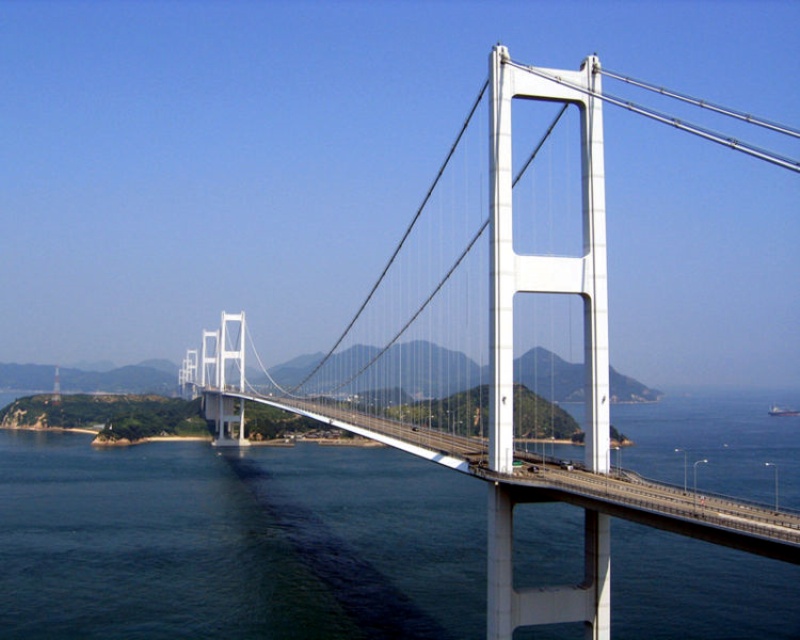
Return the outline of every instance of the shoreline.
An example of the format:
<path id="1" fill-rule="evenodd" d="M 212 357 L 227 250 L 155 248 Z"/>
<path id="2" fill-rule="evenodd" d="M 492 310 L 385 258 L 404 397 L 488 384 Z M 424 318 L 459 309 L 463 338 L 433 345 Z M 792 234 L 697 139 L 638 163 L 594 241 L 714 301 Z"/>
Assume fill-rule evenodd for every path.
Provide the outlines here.
<path id="1" fill-rule="evenodd" d="M 22 431 L 72 433 L 95 436 L 90 445 L 100 447 L 133 446 L 156 442 L 213 442 L 213 436 L 150 436 L 134 441 L 122 438 L 118 440 L 97 440 L 100 430 L 85 428 L 71 428 L 56 426 L 28 425 L 24 426 L 0 426 L 1 430 L 16 431 Z M 345 446 L 365 448 L 378 448 L 388 446 L 383 443 L 364 437 L 356 438 L 315 438 L 256 440 L 249 440 L 250 446 L 292 447 L 299 443 L 310 443 L 322 446 Z M 579 447 L 585 446 L 584 443 L 576 443 L 569 439 L 533 438 L 526 439 L 515 439 L 515 442 L 526 444 L 538 444 L 569 445 Z M 634 446 L 635 442 L 628 440 L 621 442 L 610 440 L 610 446 L 625 447 Z"/>
<path id="2" fill-rule="evenodd" d="M 110 447 L 133 446 L 157 442 L 212 442 L 212 438 L 204 436 L 152 436 L 133 441 L 125 438 L 121 438 L 116 440 L 101 440 L 93 439 L 90 445 L 98 447 Z"/>
<path id="3" fill-rule="evenodd" d="M 0 426 L 0 430 L 13 431 L 47 432 L 64 433 L 72 433 L 96 436 L 91 444 L 101 446 L 110 446 L 133 445 L 142 444 L 150 442 L 170 442 L 203 441 L 212 442 L 212 436 L 150 436 L 134 441 L 130 441 L 126 439 L 121 439 L 117 441 L 95 441 L 102 430 L 76 427 L 46 426 L 34 425 Z"/>
<path id="4" fill-rule="evenodd" d="M 96 430 L 85 428 L 69 428 L 57 426 L 26 425 L 25 425 L 21 426 L 0 426 L 0 429 L 10 431 L 24 431 L 49 432 L 71 433 L 90 434 L 96 436 L 100 433 L 100 429 Z"/>

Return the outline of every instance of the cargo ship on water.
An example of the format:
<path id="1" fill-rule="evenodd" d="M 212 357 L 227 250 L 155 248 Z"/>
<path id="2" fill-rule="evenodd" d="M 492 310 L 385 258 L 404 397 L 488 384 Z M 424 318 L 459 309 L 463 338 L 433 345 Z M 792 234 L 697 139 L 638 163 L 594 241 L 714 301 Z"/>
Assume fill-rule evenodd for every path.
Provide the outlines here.
<path id="1" fill-rule="evenodd" d="M 768 414 L 771 416 L 777 416 L 781 417 L 790 416 L 800 416 L 800 411 L 792 409 L 788 409 L 782 408 L 774 405 L 769 409 Z"/>

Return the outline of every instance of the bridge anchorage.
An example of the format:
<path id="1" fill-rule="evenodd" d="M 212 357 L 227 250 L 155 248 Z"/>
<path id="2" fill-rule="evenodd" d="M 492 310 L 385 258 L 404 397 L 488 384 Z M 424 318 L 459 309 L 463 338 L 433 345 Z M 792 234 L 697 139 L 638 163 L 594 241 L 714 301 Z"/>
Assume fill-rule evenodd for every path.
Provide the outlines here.
<path id="1" fill-rule="evenodd" d="M 277 407 L 380 442 L 486 481 L 488 488 L 487 640 L 510 640 L 518 627 L 563 623 L 583 623 L 587 640 L 610 640 L 610 520 L 612 516 L 800 565 L 800 516 L 711 496 L 699 511 L 691 494 L 626 473 L 610 475 L 610 407 L 606 230 L 601 67 L 597 56 L 588 56 L 577 71 L 546 69 L 513 63 L 505 46 L 494 46 L 489 59 L 489 216 L 478 235 L 489 229 L 489 375 L 488 430 L 479 436 L 432 430 L 430 414 L 427 426 L 362 409 L 336 395 L 315 390 L 305 394 L 295 393 L 304 383 L 279 395 L 263 396 L 247 386 L 245 378 L 245 313 L 222 313 L 220 329 L 203 333 L 201 354 L 188 352 L 179 380 L 187 395 L 201 391 L 206 417 L 216 423 L 214 446 L 246 446 L 244 404 L 250 401 Z M 532 459 L 514 448 L 514 307 L 517 293 L 572 295 L 582 299 L 585 382 L 585 462 L 573 470 L 560 469 L 556 460 Z M 520 254 L 514 251 L 512 156 L 512 102 L 519 99 L 560 103 L 577 109 L 580 132 L 582 252 L 576 257 Z M 550 501 L 566 502 L 584 510 L 584 577 L 579 585 L 542 588 L 515 588 L 513 558 L 515 505 Z M 339 390 L 354 379 L 346 374 Z M 325 364 L 326 356 L 306 380 Z"/>

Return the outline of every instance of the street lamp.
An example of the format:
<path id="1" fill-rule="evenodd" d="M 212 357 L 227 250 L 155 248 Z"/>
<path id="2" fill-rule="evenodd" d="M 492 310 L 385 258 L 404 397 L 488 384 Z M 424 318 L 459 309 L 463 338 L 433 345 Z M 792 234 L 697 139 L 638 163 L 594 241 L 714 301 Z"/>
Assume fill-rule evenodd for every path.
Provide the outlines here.
<path id="1" fill-rule="evenodd" d="M 677 448 L 673 451 L 678 452 L 682 452 L 684 455 L 684 495 L 688 494 L 687 493 L 687 488 L 688 468 L 688 464 L 687 451 L 684 449 Z"/>
<path id="2" fill-rule="evenodd" d="M 701 463 L 708 463 L 708 459 L 702 459 L 695 462 L 693 466 L 694 468 L 694 490 L 693 505 L 696 510 L 697 486 L 697 465 Z"/>
<path id="3" fill-rule="evenodd" d="M 611 454 L 611 450 L 619 450 L 619 447 L 613 446 L 615 447 L 609 447 L 606 452 L 607 458 L 606 483 L 606 493 L 608 494 L 610 491 L 610 478 L 612 473 Z"/>
<path id="4" fill-rule="evenodd" d="M 779 480 L 778 467 L 777 463 L 771 462 L 766 462 L 764 466 L 770 466 L 774 467 L 775 489 L 775 511 L 778 512 L 779 508 Z"/>
<path id="5" fill-rule="evenodd" d="M 617 457 L 618 475 L 621 480 L 622 476 L 622 472 L 621 453 L 621 447 L 617 446 L 614 446 L 609 449 L 617 451 Z"/>

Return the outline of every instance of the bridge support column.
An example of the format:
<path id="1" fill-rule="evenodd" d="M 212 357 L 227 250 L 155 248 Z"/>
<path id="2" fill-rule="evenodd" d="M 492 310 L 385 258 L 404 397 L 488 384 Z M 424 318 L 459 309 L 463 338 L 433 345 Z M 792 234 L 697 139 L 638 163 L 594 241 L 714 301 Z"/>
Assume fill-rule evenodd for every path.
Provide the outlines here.
<path id="1" fill-rule="evenodd" d="M 487 640 L 511 640 L 516 627 L 575 622 L 584 622 L 586 630 L 585 640 L 610 640 L 610 516 L 589 510 L 585 510 L 585 573 L 583 582 L 577 585 L 514 589 L 513 552 L 513 511 L 515 504 L 508 485 L 498 484 L 489 485 L 488 586 Z"/>
<path id="2" fill-rule="evenodd" d="M 250 442 L 245 438 L 245 402 L 242 398 L 239 402 L 239 412 L 235 412 L 235 401 L 233 397 L 224 395 L 226 390 L 232 388 L 241 393 L 245 392 L 245 346 L 246 334 L 245 313 L 231 314 L 223 311 L 216 352 L 216 370 L 218 395 L 217 427 L 213 446 L 249 446 Z M 228 364 L 233 363 L 234 373 L 238 373 L 238 385 L 229 385 L 227 380 Z M 237 422 L 239 426 L 237 439 L 233 437 L 233 426 Z M 238 328 L 238 333 L 231 332 L 231 325 Z"/>
<path id="3" fill-rule="evenodd" d="M 513 63 L 506 48 L 499 45 L 492 50 L 489 67 L 490 107 L 490 332 L 489 469 L 500 476 L 513 474 L 514 444 L 514 402 L 513 385 L 514 333 L 514 300 L 517 292 L 579 295 L 584 301 L 586 467 L 593 472 L 609 473 L 609 381 L 607 275 L 602 107 L 598 59 L 592 56 L 585 59 L 579 71 L 542 69 Z M 583 251 L 580 257 L 517 254 L 514 249 L 512 179 L 512 100 L 518 98 L 573 104 L 580 111 Z M 513 500 L 501 481 L 490 488 L 488 541 L 488 639 L 511 639 L 515 627 L 563 622 L 584 621 L 592 631 L 587 637 L 597 640 L 609 639 L 610 586 L 609 529 L 608 517 L 589 511 L 586 516 L 586 578 L 581 586 L 519 591 L 513 589 Z"/>

